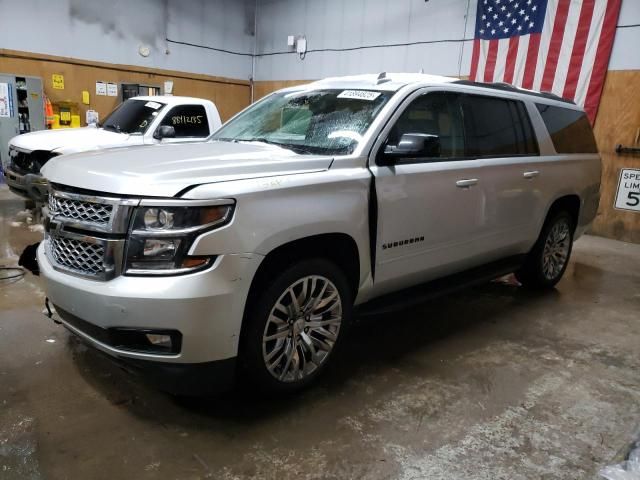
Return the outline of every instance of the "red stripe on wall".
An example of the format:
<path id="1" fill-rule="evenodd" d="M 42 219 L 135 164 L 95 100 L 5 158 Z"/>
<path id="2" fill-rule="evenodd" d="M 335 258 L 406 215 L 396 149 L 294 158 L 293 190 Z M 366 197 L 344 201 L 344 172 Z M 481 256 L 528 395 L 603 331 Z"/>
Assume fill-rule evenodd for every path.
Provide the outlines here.
<path id="1" fill-rule="evenodd" d="M 477 81 L 476 77 L 478 65 L 480 49 L 480 39 L 476 38 L 473 42 L 473 47 L 471 65 L 470 77 L 468 78 L 472 81 Z"/>
<path id="2" fill-rule="evenodd" d="M 587 114 L 592 124 L 595 122 L 596 115 L 609 61 L 616 30 L 616 26 L 620 9 L 621 0 L 609 0 L 607 6 L 593 68 L 584 107 Z"/>
<path id="3" fill-rule="evenodd" d="M 595 0 L 585 0 L 582 5 L 578 23 L 578 27 L 569 65 L 563 96 L 568 99 L 573 99 L 575 96 L 577 85 L 581 71 L 584 58 L 584 54 L 589 33 L 595 5 Z"/>
<path id="4" fill-rule="evenodd" d="M 498 44 L 499 40 L 489 40 L 489 47 L 487 55 L 484 73 L 484 82 L 493 82 L 494 73 L 496 64 L 498 49 Z"/>
<path id="5" fill-rule="evenodd" d="M 504 82 L 509 83 L 513 83 L 514 74 L 517 55 L 520 36 L 518 35 L 509 39 L 509 44 L 507 54 L 505 70 L 504 75 Z"/>
<path id="6" fill-rule="evenodd" d="M 537 33 L 530 35 L 528 48 L 523 76 L 522 87 L 526 89 L 531 89 L 533 86 L 538 56 L 541 37 L 541 34 Z"/>
<path id="7" fill-rule="evenodd" d="M 540 90 L 543 91 L 551 91 L 555 76 L 565 28 L 566 26 L 569 8 L 570 4 L 570 0 L 559 0 L 557 9 L 545 67 Z"/>

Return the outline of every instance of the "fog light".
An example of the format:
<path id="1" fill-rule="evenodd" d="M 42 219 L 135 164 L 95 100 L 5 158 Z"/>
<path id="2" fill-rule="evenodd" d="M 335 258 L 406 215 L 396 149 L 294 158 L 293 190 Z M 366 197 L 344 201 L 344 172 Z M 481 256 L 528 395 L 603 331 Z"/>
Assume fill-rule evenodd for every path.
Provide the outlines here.
<path id="1" fill-rule="evenodd" d="M 163 347 L 171 349 L 172 344 L 170 335 L 150 334 L 145 334 L 147 338 L 150 343 L 156 346 Z"/>

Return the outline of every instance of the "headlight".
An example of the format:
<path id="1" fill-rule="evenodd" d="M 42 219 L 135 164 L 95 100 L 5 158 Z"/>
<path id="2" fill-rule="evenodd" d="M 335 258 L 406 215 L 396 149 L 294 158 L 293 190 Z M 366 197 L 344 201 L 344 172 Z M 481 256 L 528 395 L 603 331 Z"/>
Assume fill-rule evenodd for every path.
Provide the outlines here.
<path id="1" fill-rule="evenodd" d="M 125 274 L 134 275 L 172 275 L 191 272 L 205 268 L 211 263 L 211 257 L 200 257 L 188 256 L 188 251 L 196 237 L 206 231 L 224 226 L 232 219 L 234 204 L 224 204 L 222 205 L 172 206 L 144 205 L 136 209 L 127 247 Z M 186 203 L 189 201 L 176 201 L 175 204 Z"/>

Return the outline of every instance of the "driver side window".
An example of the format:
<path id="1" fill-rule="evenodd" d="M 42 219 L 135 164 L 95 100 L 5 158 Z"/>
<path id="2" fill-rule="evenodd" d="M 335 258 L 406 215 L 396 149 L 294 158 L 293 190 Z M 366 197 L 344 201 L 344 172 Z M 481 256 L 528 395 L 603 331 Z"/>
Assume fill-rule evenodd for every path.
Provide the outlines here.
<path id="1" fill-rule="evenodd" d="M 431 161 L 441 161 L 464 157 L 465 151 L 463 125 L 459 95 L 454 93 L 442 92 L 438 93 L 429 93 L 416 98 L 404 111 L 390 132 L 386 145 L 397 146 L 404 134 L 436 136 L 439 143 L 439 154 L 432 153 L 427 156 L 423 156 L 419 158 L 427 158 Z"/>

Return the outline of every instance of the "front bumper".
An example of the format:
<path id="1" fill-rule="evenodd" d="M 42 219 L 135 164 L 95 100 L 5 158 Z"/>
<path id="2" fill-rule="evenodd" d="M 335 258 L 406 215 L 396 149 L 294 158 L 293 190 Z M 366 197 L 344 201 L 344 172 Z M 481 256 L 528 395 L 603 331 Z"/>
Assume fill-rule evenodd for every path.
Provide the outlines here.
<path id="1" fill-rule="evenodd" d="M 38 202 L 45 202 L 48 192 L 48 183 L 41 174 L 28 174 L 24 175 L 17 172 L 10 167 L 8 167 L 4 174 L 7 183 L 11 191 L 25 198 Z"/>
<path id="2" fill-rule="evenodd" d="M 55 270 L 47 260 L 42 243 L 38 250 L 38 261 L 47 296 L 61 314 L 60 321 L 71 331 L 99 350 L 138 371 L 153 365 L 175 372 L 187 369 L 205 370 L 208 363 L 233 359 L 237 356 L 238 344 L 245 303 L 251 281 L 263 257 L 259 255 L 249 254 L 219 256 L 208 270 L 187 275 L 168 277 L 141 277 L 119 276 L 109 281 L 97 281 L 78 277 Z M 180 353 L 164 354 L 137 352 L 117 348 L 102 341 L 95 329 L 125 328 L 145 330 L 177 330 L 183 335 Z M 95 328 L 84 328 L 77 318 Z"/>

